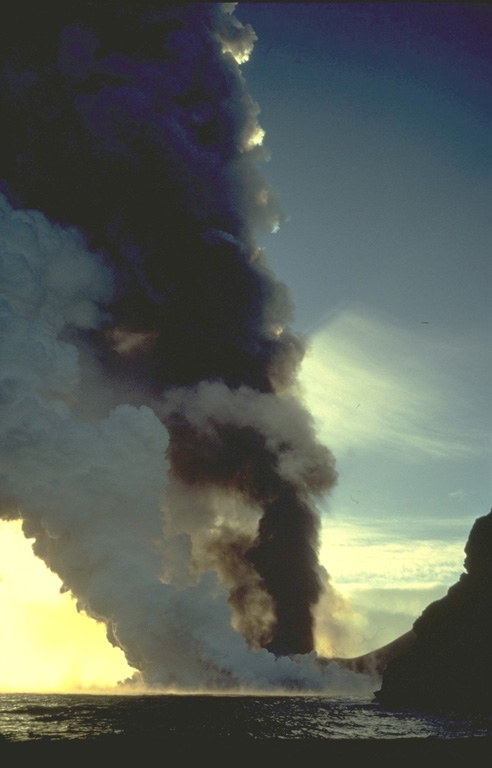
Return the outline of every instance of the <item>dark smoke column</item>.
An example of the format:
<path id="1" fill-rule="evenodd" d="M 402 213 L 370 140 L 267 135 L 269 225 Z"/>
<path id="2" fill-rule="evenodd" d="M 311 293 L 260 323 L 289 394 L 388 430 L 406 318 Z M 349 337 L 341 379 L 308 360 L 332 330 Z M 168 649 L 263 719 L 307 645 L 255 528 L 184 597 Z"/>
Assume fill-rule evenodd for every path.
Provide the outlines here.
<path id="1" fill-rule="evenodd" d="M 333 458 L 325 447 L 316 442 L 310 419 L 298 401 L 290 395 L 256 392 L 244 387 L 234 390 L 208 383 L 201 383 L 191 398 L 184 388 L 170 396 L 166 422 L 174 439 L 170 443 L 169 456 L 176 475 L 190 487 L 216 487 L 240 491 L 251 505 L 259 507 L 262 513 L 257 533 L 247 544 L 242 542 L 240 561 L 230 565 L 238 545 L 234 542 L 221 553 L 230 566 L 229 575 L 238 590 L 266 591 L 274 607 L 274 622 L 266 633 L 245 632 L 253 647 L 260 644 L 278 655 L 309 653 L 313 648 L 313 623 L 312 610 L 320 597 L 321 587 L 318 562 L 318 519 L 313 500 L 332 484 L 336 478 Z M 245 580 L 245 568 L 249 563 L 261 578 L 260 584 L 253 579 Z M 248 609 L 248 624 L 255 627 L 259 618 L 254 609 Z"/>
<path id="2" fill-rule="evenodd" d="M 106 377 L 130 391 L 134 402 L 160 402 L 160 414 L 170 433 L 171 482 L 183 494 L 191 486 L 218 486 L 241 495 L 261 512 L 257 534 L 239 548 L 223 536 L 216 567 L 224 575 L 232 553 L 243 562 L 227 568 L 232 603 L 246 627 L 255 623 L 249 603 L 234 601 L 241 591 L 256 590 L 270 597 L 274 615 L 268 631 L 249 630 L 250 645 L 264 645 L 277 654 L 308 653 L 313 647 L 312 609 L 321 593 L 318 575 L 318 521 L 313 499 L 334 485 L 336 477 L 332 455 L 318 443 L 308 415 L 289 393 L 304 352 L 302 340 L 288 328 L 292 308 L 286 288 L 274 278 L 254 237 L 257 229 L 273 229 L 280 219 L 272 191 L 256 168 L 265 151 L 258 145 L 257 107 L 248 94 L 238 62 L 246 58 L 255 38 L 252 28 L 239 24 L 230 5 L 208 4 L 164 5 L 160 2 L 116 2 L 112 0 L 38 3 L 20 0 L 2 22 L 0 88 L 3 140 L 0 146 L 0 179 L 13 207 L 39 209 L 55 222 L 80 228 L 90 248 L 102 254 L 114 277 L 114 301 L 106 307 L 106 325 L 97 332 L 74 331 L 71 340 L 103 367 Z"/>
<path id="3" fill-rule="evenodd" d="M 294 653 L 307 653 L 314 649 L 314 644 L 311 609 L 318 601 L 321 587 L 317 574 L 317 522 L 311 508 L 300 500 L 295 489 L 287 488 L 276 500 L 265 505 L 263 518 L 260 522 L 258 540 L 248 554 L 256 569 L 261 575 L 274 602 L 276 614 L 276 622 L 273 637 L 266 647 L 277 655 L 286 655 Z"/>

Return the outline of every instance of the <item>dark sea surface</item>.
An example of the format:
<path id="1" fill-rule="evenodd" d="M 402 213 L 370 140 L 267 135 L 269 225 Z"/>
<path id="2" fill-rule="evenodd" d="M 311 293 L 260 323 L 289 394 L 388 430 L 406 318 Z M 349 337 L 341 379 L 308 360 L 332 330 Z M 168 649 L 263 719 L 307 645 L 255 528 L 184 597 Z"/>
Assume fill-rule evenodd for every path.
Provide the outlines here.
<path id="1" fill-rule="evenodd" d="M 0 745 L 6 750 L 17 747 L 69 745 L 82 747 L 86 744 L 110 745 L 126 749 L 132 746 L 179 744 L 181 750 L 203 748 L 210 744 L 282 745 L 289 750 L 308 745 L 329 748 L 351 744 L 369 749 L 379 745 L 395 743 L 406 746 L 413 744 L 453 745 L 453 753 L 457 746 L 474 743 L 492 748 L 492 719 L 479 716 L 444 717 L 405 710 L 389 711 L 370 700 L 316 695 L 273 696 L 165 695 L 120 696 L 116 695 L 2 694 L 0 698 Z"/>

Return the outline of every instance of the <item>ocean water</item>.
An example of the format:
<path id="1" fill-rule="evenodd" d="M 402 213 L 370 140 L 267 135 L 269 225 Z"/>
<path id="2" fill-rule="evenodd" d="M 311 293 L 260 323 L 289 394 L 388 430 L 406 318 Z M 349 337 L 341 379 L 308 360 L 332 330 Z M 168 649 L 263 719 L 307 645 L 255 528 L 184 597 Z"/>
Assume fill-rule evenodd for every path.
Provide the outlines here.
<path id="1" fill-rule="evenodd" d="M 1 694 L 0 699 L 0 738 L 3 744 L 24 742 L 90 740 L 107 737 L 144 741 L 179 739 L 185 744 L 207 740 L 332 740 L 451 739 L 484 739 L 488 742 L 492 734 L 492 721 L 484 717 L 444 717 L 405 710 L 390 711 L 367 699 L 307 695 L 299 696 L 144 695 L 140 696 L 97 695 Z"/>

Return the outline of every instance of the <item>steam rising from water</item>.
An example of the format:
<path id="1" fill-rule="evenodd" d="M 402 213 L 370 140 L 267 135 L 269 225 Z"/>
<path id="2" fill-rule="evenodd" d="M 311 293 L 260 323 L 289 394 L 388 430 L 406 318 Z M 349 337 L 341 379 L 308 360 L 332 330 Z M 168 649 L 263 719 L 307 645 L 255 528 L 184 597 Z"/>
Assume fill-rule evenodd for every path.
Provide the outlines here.
<path id="1" fill-rule="evenodd" d="M 144 684 L 181 689 L 323 687 L 333 680 L 334 668 L 317 665 L 313 637 L 313 612 L 324 589 L 329 598 L 332 589 L 318 561 L 318 519 L 314 501 L 337 481 L 333 457 L 316 439 L 310 416 L 292 393 L 304 342 L 289 329 L 291 307 L 287 289 L 274 278 L 254 238 L 258 228 L 274 229 L 281 218 L 273 194 L 256 167 L 266 153 L 259 145 L 258 108 L 249 95 L 238 63 L 246 60 L 256 36 L 235 18 L 233 4 L 163 6 L 159 3 L 105 3 L 19 3 L 3 27 L 0 102 L 4 120 L 0 164 L 4 194 L 1 199 L 0 270 L 1 300 L 0 467 L 1 511 L 5 519 L 20 518 L 35 551 L 77 599 L 77 607 L 106 625 L 109 641 L 120 647 Z"/>

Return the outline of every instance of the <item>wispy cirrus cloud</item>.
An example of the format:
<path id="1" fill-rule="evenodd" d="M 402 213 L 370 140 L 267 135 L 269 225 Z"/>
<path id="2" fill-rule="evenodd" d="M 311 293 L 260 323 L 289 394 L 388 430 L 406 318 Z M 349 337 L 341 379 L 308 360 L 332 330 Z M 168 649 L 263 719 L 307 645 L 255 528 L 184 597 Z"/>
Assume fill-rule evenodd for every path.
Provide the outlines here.
<path id="1" fill-rule="evenodd" d="M 335 452 L 353 447 L 388 450 L 404 453 L 406 460 L 428 458 L 441 459 L 467 457 L 483 452 L 488 436 L 473 412 L 476 400 L 468 382 L 460 381 L 460 372 L 465 368 L 470 355 L 479 354 L 479 350 L 462 339 L 448 337 L 442 330 L 417 320 L 414 329 L 401 326 L 372 312 L 346 309 L 336 314 L 312 336 L 310 350 L 302 365 L 301 378 L 305 399 L 316 420 L 321 435 Z"/>
<path id="2" fill-rule="evenodd" d="M 405 524 L 400 521 L 399 526 L 387 520 L 370 520 L 365 522 L 359 519 L 331 519 L 322 540 L 321 559 L 330 565 L 331 573 L 337 584 L 346 593 L 356 589 L 363 589 L 369 586 L 374 589 L 392 589 L 419 590 L 440 585 L 451 586 L 463 571 L 464 547 L 466 536 L 462 534 L 468 523 L 461 521 L 441 521 L 441 535 L 437 536 L 435 531 L 430 530 L 423 520 L 418 521 L 421 527 L 419 536 L 405 535 Z"/>
<path id="3" fill-rule="evenodd" d="M 418 537 L 412 534 L 412 526 L 382 518 L 366 520 L 342 517 L 330 518 L 322 535 L 321 560 L 329 570 L 335 587 L 343 601 L 339 620 L 345 631 L 340 633 L 339 644 L 335 650 L 341 655 L 354 656 L 371 651 L 388 643 L 411 629 L 414 622 L 428 605 L 444 596 L 451 585 L 457 582 L 463 570 L 464 546 L 467 520 L 441 520 L 440 530 L 429 520 L 419 520 L 420 531 Z M 319 613 L 320 643 L 323 639 L 322 632 L 324 617 L 321 609 Z"/>

